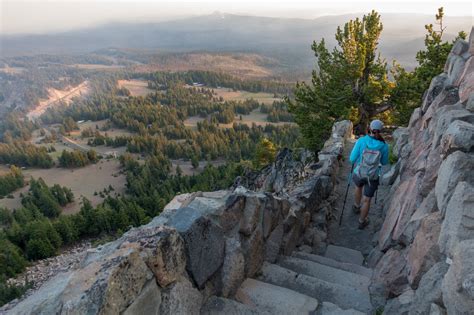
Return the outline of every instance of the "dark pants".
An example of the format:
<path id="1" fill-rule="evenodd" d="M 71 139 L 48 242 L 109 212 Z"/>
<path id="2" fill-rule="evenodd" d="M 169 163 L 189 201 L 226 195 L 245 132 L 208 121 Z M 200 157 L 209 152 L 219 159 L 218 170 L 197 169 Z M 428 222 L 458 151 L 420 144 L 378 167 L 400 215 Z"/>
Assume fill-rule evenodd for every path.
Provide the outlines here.
<path id="1" fill-rule="evenodd" d="M 364 187 L 363 190 L 363 194 L 364 196 L 372 198 L 374 195 L 378 187 L 379 183 L 379 179 L 369 181 L 367 178 L 360 178 L 354 173 L 352 177 L 354 182 L 357 187 Z"/>

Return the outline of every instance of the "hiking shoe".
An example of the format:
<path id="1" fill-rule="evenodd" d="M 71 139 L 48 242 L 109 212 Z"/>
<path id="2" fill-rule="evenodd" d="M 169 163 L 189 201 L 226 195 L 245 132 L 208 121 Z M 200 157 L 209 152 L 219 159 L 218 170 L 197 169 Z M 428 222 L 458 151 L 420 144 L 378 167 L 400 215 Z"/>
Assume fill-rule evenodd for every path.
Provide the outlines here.
<path id="1" fill-rule="evenodd" d="M 369 225 L 369 219 L 367 218 L 362 222 L 361 223 L 359 219 L 359 224 L 358 229 L 362 230 L 363 229 L 367 226 Z"/>
<path id="2" fill-rule="evenodd" d="M 352 208 L 353 213 L 355 214 L 359 214 L 361 209 L 361 206 L 359 206 L 353 205 Z"/>

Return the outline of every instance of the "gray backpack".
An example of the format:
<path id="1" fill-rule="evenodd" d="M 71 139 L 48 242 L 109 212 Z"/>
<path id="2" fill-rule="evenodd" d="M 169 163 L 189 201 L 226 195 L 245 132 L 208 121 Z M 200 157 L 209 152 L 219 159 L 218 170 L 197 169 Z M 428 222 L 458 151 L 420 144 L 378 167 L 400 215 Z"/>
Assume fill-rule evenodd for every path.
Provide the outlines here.
<path id="1" fill-rule="evenodd" d="M 366 147 L 362 154 L 361 162 L 358 167 L 357 174 L 361 179 L 366 178 L 369 180 L 378 180 L 378 170 L 381 158 L 381 152 L 378 150 L 373 150 Z"/>

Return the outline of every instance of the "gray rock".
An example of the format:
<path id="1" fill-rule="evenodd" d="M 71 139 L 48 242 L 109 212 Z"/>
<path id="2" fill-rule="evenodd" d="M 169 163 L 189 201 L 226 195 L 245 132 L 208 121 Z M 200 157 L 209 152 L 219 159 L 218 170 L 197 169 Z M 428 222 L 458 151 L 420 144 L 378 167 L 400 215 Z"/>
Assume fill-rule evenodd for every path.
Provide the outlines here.
<path id="1" fill-rule="evenodd" d="M 405 252 L 390 248 L 384 256 L 379 261 L 374 270 L 370 290 L 377 295 L 388 297 L 389 296 L 397 296 L 404 292 L 408 287 L 406 259 L 406 254 Z"/>
<path id="2" fill-rule="evenodd" d="M 355 309 L 359 311 L 369 313 L 372 309 L 372 307 L 369 296 L 366 291 L 350 286 L 346 286 L 321 280 L 317 278 L 298 273 L 274 264 L 265 264 L 262 269 L 262 273 L 259 279 L 265 282 L 290 289 L 299 293 L 316 298 L 321 301 L 326 301 L 336 304 L 344 309 Z"/>
<path id="3" fill-rule="evenodd" d="M 417 233 L 413 243 L 409 248 L 407 257 L 408 277 L 408 281 L 413 288 L 417 288 L 417 287 L 422 275 L 432 267 L 437 262 L 441 259 L 440 251 L 438 244 L 438 240 L 440 232 L 440 224 L 442 220 L 440 211 L 431 214 L 422 219 L 421 226 Z"/>
<path id="4" fill-rule="evenodd" d="M 441 139 L 441 151 L 445 156 L 457 150 L 468 152 L 474 151 L 474 125 L 470 123 L 458 120 L 456 120 L 450 124 L 448 128 Z"/>
<path id="5" fill-rule="evenodd" d="M 414 290 L 409 289 L 403 293 L 399 296 L 395 298 L 388 300 L 383 312 L 384 315 L 407 315 L 412 308 L 413 303 L 414 299 Z"/>
<path id="6" fill-rule="evenodd" d="M 282 220 L 282 208 L 284 207 L 282 199 L 273 196 L 267 199 L 264 206 L 263 211 L 263 235 L 265 239 L 269 237 L 270 234 L 274 229 Z"/>
<path id="7" fill-rule="evenodd" d="M 262 229 L 261 227 L 258 227 L 250 237 L 246 237 L 242 238 L 242 245 L 245 261 L 245 273 L 246 277 L 251 277 L 255 275 L 260 269 L 262 265 L 264 260 L 265 250 Z"/>
<path id="8" fill-rule="evenodd" d="M 470 112 L 474 112 L 474 92 L 470 94 L 468 99 L 466 103 L 466 109 L 470 111 Z"/>
<path id="9" fill-rule="evenodd" d="M 240 241 L 234 238 L 230 238 L 226 240 L 225 257 L 222 269 L 222 296 L 226 297 L 231 296 L 234 294 L 244 279 L 244 265 L 245 261 L 241 246 Z"/>
<path id="10" fill-rule="evenodd" d="M 438 176 L 435 187 L 435 192 L 437 199 L 437 207 L 444 215 L 446 211 L 448 203 L 458 182 L 463 181 L 474 182 L 474 174 L 471 169 L 474 169 L 474 156 L 460 151 L 456 151 L 448 156 L 442 163 L 438 172 Z"/>
<path id="11" fill-rule="evenodd" d="M 154 274 L 158 283 L 162 288 L 177 280 L 185 270 L 186 262 L 184 241 L 177 232 L 176 230 L 167 229 L 163 229 L 159 236 L 151 239 L 151 242 L 145 243 L 141 240 L 141 245 L 146 254 L 144 255 L 144 259 L 147 265 Z"/>
<path id="12" fill-rule="evenodd" d="M 438 305 L 433 303 L 432 303 L 430 307 L 430 310 L 429 315 L 446 315 L 446 310 Z"/>
<path id="13" fill-rule="evenodd" d="M 357 288 L 363 291 L 365 289 L 368 293 L 367 289 L 369 284 L 369 278 L 366 276 L 336 268 L 323 264 L 308 260 L 287 256 L 288 257 L 283 257 L 279 260 L 278 265 L 298 273 L 299 274 L 303 274 L 329 282 L 339 284 L 345 286 Z"/>
<path id="14" fill-rule="evenodd" d="M 354 273 L 370 278 L 372 275 L 372 270 L 362 266 L 348 263 L 343 263 L 323 256 L 305 253 L 303 252 L 294 252 L 291 256 L 302 259 L 315 262 L 324 265 Z"/>
<path id="15" fill-rule="evenodd" d="M 237 302 L 233 300 L 227 299 L 220 297 L 212 296 L 214 297 L 209 298 L 205 305 L 201 308 L 201 315 L 219 315 L 223 314 L 230 315 L 260 315 L 258 314 L 266 315 L 270 315 L 270 313 L 260 308 L 250 306 Z"/>
<path id="16" fill-rule="evenodd" d="M 473 214 L 474 204 L 474 186 L 466 182 L 459 182 L 454 190 L 453 194 L 447 206 L 447 209 L 444 220 L 441 227 L 441 232 L 439 238 L 439 244 L 441 251 L 447 255 L 452 257 L 456 244 L 463 240 L 474 239 L 474 218 Z"/>
<path id="17" fill-rule="evenodd" d="M 343 263 L 350 263 L 358 265 L 362 265 L 364 261 L 364 258 L 361 252 L 359 251 L 344 247 L 332 245 L 329 245 L 326 250 L 325 257 L 327 257 Z"/>
<path id="18" fill-rule="evenodd" d="M 344 310 L 332 303 L 328 302 L 323 302 L 320 310 L 320 314 L 323 315 L 363 315 L 364 313 L 358 311 L 353 309 L 348 309 Z"/>
<path id="19" fill-rule="evenodd" d="M 466 59 L 458 55 L 452 54 L 451 53 L 448 57 L 446 64 L 446 72 L 448 75 L 448 79 L 445 84 L 455 85 L 455 86 L 459 85 L 464 69 L 464 67 L 466 63 Z"/>
<path id="20" fill-rule="evenodd" d="M 471 30 L 469 38 L 467 42 L 468 42 L 469 48 L 468 52 L 472 55 L 474 55 L 474 33 L 472 29 L 472 27 L 471 26 Z"/>
<path id="21" fill-rule="evenodd" d="M 430 308 L 431 303 L 442 303 L 442 294 L 441 287 L 443 278 L 447 271 L 449 266 L 444 262 L 440 262 L 436 264 L 422 276 L 418 288 L 415 292 L 415 296 L 412 309 L 410 310 L 409 315 L 425 315 L 429 314 Z"/>
<path id="22" fill-rule="evenodd" d="M 242 285 L 236 295 L 237 300 L 244 304 L 253 305 L 266 310 L 274 314 L 308 314 L 315 311 L 318 306 L 318 301 L 313 298 L 285 288 L 262 282 L 252 279 L 247 279 Z"/>
<path id="23" fill-rule="evenodd" d="M 397 164 L 392 165 L 389 171 L 385 173 L 381 176 L 380 183 L 383 185 L 392 185 L 395 181 L 397 177 L 399 174 L 399 172 L 401 164 L 400 162 L 395 163 Z"/>
<path id="24" fill-rule="evenodd" d="M 240 194 L 230 194 L 226 200 L 224 207 L 220 208 L 221 209 L 218 213 L 215 219 L 223 229 L 223 230 L 227 232 L 236 229 L 239 225 L 243 215 L 243 211 L 245 203 L 245 196 Z"/>
<path id="25" fill-rule="evenodd" d="M 448 314 L 470 314 L 474 308 L 474 300 L 470 294 L 473 288 L 463 287 L 463 284 L 467 285 L 471 282 L 463 283 L 465 279 L 469 279 L 474 273 L 474 242 L 472 240 L 464 240 L 456 245 L 453 255 L 452 263 L 442 283 L 443 302 L 446 307 Z"/>
<path id="26" fill-rule="evenodd" d="M 163 212 L 173 212 L 178 209 L 187 205 L 194 200 L 195 197 L 200 196 L 200 193 L 184 193 L 186 194 L 181 194 L 176 196 L 167 204 L 163 210 Z"/>
<path id="27" fill-rule="evenodd" d="M 244 210 L 242 218 L 240 224 L 240 233 L 241 233 L 247 236 L 251 235 L 257 227 L 258 224 L 261 223 L 263 207 L 263 200 L 257 196 L 246 196 Z"/>
<path id="28" fill-rule="evenodd" d="M 435 131 L 433 137 L 433 141 L 432 148 L 437 147 L 440 143 L 442 137 L 446 132 L 450 124 L 455 121 L 458 120 L 464 121 L 473 124 L 474 122 L 474 114 L 464 109 L 456 110 L 450 110 L 446 111 L 442 108 L 440 108 L 444 110 L 442 114 L 441 113 L 437 114 L 439 117 L 437 121 Z M 445 107 L 446 109 L 450 107 Z"/>
<path id="29" fill-rule="evenodd" d="M 200 292 L 192 286 L 191 282 L 184 278 L 179 280 L 181 281 L 176 282 L 171 285 L 165 290 L 162 291 L 161 297 L 162 301 L 160 307 L 160 314 L 172 315 L 175 314 L 199 314 L 201 307 L 203 298 Z"/>
<path id="30" fill-rule="evenodd" d="M 343 121 L 335 122 L 332 128 L 332 137 L 350 138 L 352 133 L 353 123 L 349 120 L 345 120 Z"/>
<path id="31" fill-rule="evenodd" d="M 409 132 L 408 128 L 404 127 L 399 127 L 394 131 L 392 135 L 394 140 L 393 152 L 396 157 L 399 157 L 400 152 L 403 147 L 408 143 L 409 133 Z"/>
<path id="32" fill-rule="evenodd" d="M 284 225 L 280 224 L 272 231 L 269 237 L 266 242 L 265 247 L 265 260 L 269 262 L 275 262 L 277 258 L 280 251 L 280 249 L 283 237 L 283 226 Z"/>
<path id="33" fill-rule="evenodd" d="M 224 234 L 221 228 L 206 217 L 201 215 L 193 208 L 185 207 L 177 210 L 175 216 L 170 220 L 169 225 L 174 226 L 184 240 L 187 260 L 186 268 L 200 289 L 204 284 L 218 269 L 222 265 L 224 258 Z"/>
<path id="34" fill-rule="evenodd" d="M 425 113 L 428 109 L 433 101 L 441 92 L 444 89 L 448 76 L 445 72 L 431 79 L 430 85 L 425 96 L 423 97 L 423 101 L 420 113 L 415 109 L 410 120 L 409 127 L 412 127 L 417 119 L 418 119 L 421 113 Z"/>
<path id="35" fill-rule="evenodd" d="M 469 50 L 469 43 L 464 40 L 460 38 L 458 39 L 457 39 L 452 48 L 450 53 L 457 55 L 462 55 Z"/>
<path id="36" fill-rule="evenodd" d="M 431 213 L 438 211 L 436 202 L 436 198 L 434 188 L 423 200 L 422 202 L 411 218 L 402 234 L 400 241 L 406 245 L 408 245 L 412 243 L 419 228 L 423 219 Z"/>
<path id="37" fill-rule="evenodd" d="M 160 310 L 161 300 L 161 294 L 159 289 L 154 278 L 147 283 L 143 289 L 140 294 L 133 302 L 123 313 L 123 315 L 135 315 L 148 314 L 152 315 L 154 314 L 158 315 Z"/>

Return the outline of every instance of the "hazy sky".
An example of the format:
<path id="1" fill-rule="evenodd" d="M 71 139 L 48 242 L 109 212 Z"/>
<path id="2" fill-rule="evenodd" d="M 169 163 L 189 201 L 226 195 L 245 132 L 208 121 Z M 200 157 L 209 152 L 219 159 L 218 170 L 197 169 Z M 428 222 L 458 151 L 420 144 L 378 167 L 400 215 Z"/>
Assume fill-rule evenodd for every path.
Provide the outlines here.
<path id="1" fill-rule="evenodd" d="M 201 1 L 197 0 L 137 0 L 51 0 L 0 0 L 0 33 L 6 34 L 21 33 L 34 33 L 57 32 L 86 27 L 117 21 L 134 22 L 166 20 L 194 15 L 210 14 L 215 11 L 240 14 L 264 16 L 285 17 L 314 18 L 323 15 L 330 15 L 359 12 L 367 12 L 374 9 L 382 13 L 392 12 L 397 13 L 408 12 L 434 15 L 438 7 L 444 6 L 446 15 L 455 16 L 473 16 L 473 8 L 472 1 L 437 1 L 429 0 L 397 1 L 389 0 L 367 1 L 349 1 L 335 0 L 327 1 L 310 0 L 306 1 L 298 0 L 240 0 L 236 1 L 216 0 Z"/>

